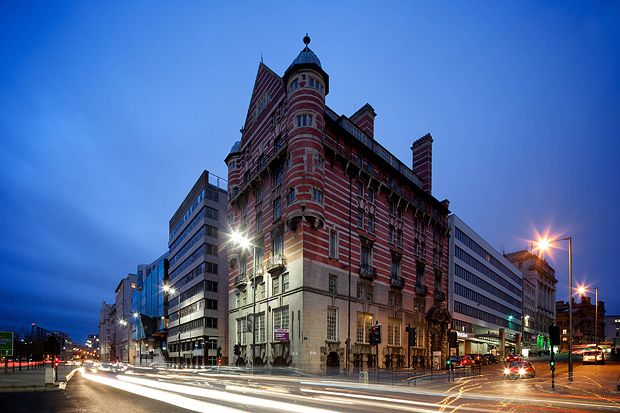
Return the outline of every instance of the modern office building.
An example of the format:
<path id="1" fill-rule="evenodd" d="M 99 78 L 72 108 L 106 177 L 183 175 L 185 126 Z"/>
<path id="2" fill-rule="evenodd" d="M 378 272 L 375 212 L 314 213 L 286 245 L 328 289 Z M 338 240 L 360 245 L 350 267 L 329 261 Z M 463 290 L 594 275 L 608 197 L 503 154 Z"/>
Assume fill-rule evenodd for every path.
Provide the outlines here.
<path id="1" fill-rule="evenodd" d="M 116 297 L 115 308 L 115 350 L 116 360 L 132 364 L 135 358 L 135 349 L 132 343 L 131 334 L 131 322 L 132 314 L 131 303 L 132 293 L 136 286 L 136 274 L 129 274 L 121 280 L 115 290 Z"/>
<path id="2" fill-rule="evenodd" d="M 605 333 L 605 304 L 602 300 L 598 302 L 598 320 L 596 316 L 596 303 L 591 301 L 590 296 L 582 295 L 579 302 L 573 299 L 572 309 L 573 311 L 572 323 L 573 339 L 573 347 L 584 345 L 593 345 L 595 342 L 595 332 L 596 320 L 598 323 L 598 342 L 604 341 Z M 569 323 L 569 303 L 562 301 L 556 301 L 556 323 L 560 328 L 561 343 L 560 350 L 563 352 L 568 351 L 568 343 L 570 334 Z"/>
<path id="3" fill-rule="evenodd" d="M 432 137 L 428 134 L 412 143 L 413 167 L 408 167 L 379 143 L 374 135 L 374 109 L 367 103 L 350 116 L 340 115 L 324 103 L 330 88 L 330 79 L 318 58 L 308 46 L 310 39 L 305 36 L 306 45 L 281 77 L 260 62 L 240 142 L 235 143 L 225 161 L 228 165 L 230 226 L 250 239 L 250 247 L 231 249 L 229 254 L 231 363 L 296 367 L 315 371 L 399 367 L 434 363 L 438 368 L 447 354 L 447 334 L 450 317 L 446 306 L 448 226 L 448 201 L 438 201 L 431 193 Z M 381 344 L 371 345 L 371 329 L 378 323 L 381 327 Z M 416 341 L 408 353 L 406 326 L 416 328 Z"/>
<path id="4" fill-rule="evenodd" d="M 522 317 L 522 275 L 502 254 L 495 249 L 456 215 L 450 215 L 449 219 L 451 230 L 449 256 L 450 260 L 449 273 L 449 306 L 453 319 L 452 328 L 458 333 L 458 353 L 495 353 L 503 358 L 507 354 L 521 354 Z"/>
<path id="5" fill-rule="evenodd" d="M 169 294 L 168 300 L 169 310 L 168 350 L 171 362 L 185 366 L 193 366 L 216 365 L 218 349 L 223 355 L 227 354 L 227 339 L 228 335 L 227 316 L 227 260 L 225 246 L 223 242 L 227 228 L 227 206 L 226 181 L 204 170 L 169 222 L 169 245 L 168 259 L 169 287 L 174 288 L 174 293 Z"/>
<path id="6" fill-rule="evenodd" d="M 167 352 L 168 314 L 168 295 L 164 291 L 164 286 L 168 284 L 168 261 L 167 252 L 152 263 L 139 265 L 137 269 L 137 283 L 132 295 L 132 338 L 134 342 L 136 357 L 136 364 L 141 365 L 157 362 L 165 362 L 168 358 Z"/>
<path id="7" fill-rule="evenodd" d="M 548 350 L 549 326 L 553 325 L 556 317 L 555 312 L 556 290 L 557 281 L 554 270 L 545 259 L 527 250 L 521 250 L 504 255 L 521 272 L 524 282 L 523 296 L 524 304 L 524 334 L 523 341 L 524 349 L 533 353 L 540 353 Z M 534 311 L 525 307 L 532 299 L 534 303 Z M 526 288 L 526 283 L 533 285 L 534 289 Z"/>

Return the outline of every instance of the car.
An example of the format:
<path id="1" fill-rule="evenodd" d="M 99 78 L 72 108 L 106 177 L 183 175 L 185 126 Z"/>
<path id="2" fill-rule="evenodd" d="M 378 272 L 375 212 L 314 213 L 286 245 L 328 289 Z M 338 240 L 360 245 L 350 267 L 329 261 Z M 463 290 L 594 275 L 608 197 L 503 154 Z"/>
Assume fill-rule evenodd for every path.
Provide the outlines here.
<path id="1" fill-rule="evenodd" d="M 481 354 L 480 354 L 473 353 L 468 355 L 474 360 L 474 365 L 477 366 L 481 366 L 483 363 L 483 359 Z"/>
<path id="2" fill-rule="evenodd" d="M 461 357 L 459 365 L 459 366 L 464 367 L 470 367 L 474 365 L 475 363 L 474 359 L 469 355 L 466 354 L 462 356 Z"/>
<path id="3" fill-rule="evenodd" d="M 605 360 L 603 352 L 599 350 L 594 350 L 592 351 L 587 351 L 582 354 L 582 363 L 584 364 L 593 363 L 597 363 L 604 364 Z"/>
<path id="4" fill-rule="evenodd" d="M 516 361 L 521 361 L 521 359 L 518 355 L 512 354 L 508 354 L 505 359 L 506 362 L 509 363 Z"/>
<path id="5" fill-rule="evenodd" d="M 460 364 L 461 359 L 459 356 L 455 355 L 451 356 L 448 359 L 449 364 L 452 368 L 461 367 Z"/>
<path id="6" fill-rule="evenodd" d="M 499 360 L 495 355 L 488 353 L 482 356 L 484 364 L 488 365 L 492 364 L 496 364 L 500 361 Z"/>
<path id="7" fill-rule="evenodd" d="M 508 366 L 503 369 L 504 378 L 516 379 L 519 378 L 534 378 L 536 374 L 535 368 L 530 362 L 521 360 L 522 361 L 516 361 L 510 362 Z"/>

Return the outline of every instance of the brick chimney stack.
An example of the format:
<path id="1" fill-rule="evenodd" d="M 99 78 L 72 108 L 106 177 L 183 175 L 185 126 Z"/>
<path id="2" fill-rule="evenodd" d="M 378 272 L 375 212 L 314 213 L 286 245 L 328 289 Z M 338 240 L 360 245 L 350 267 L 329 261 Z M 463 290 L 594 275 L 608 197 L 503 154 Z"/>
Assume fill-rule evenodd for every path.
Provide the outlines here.
<path id="1" fill-rule="evenodd" d="M 430 134 L 427 134 L 413 142 L 411 149 L 412 153 L 413 163 L 412 167 L 413 171 L 422 181 L 422 189 L 430 194 L 432 189 L 432 147 L 433 139 Z"/>
<path id="2" fill-rule="evenodd" d="M 349 118 L 353 123 L 370 137 L 374 139 L 374 119 L 376 116 L 374 109 L 370 104 L 367 103 L 359 109 Z"/>

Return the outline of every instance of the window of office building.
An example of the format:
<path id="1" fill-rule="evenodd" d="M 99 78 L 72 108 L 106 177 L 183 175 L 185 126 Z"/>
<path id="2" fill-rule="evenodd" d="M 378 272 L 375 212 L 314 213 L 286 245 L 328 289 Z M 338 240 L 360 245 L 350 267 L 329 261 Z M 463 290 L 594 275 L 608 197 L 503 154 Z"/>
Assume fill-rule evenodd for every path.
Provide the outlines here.
<path id="1" fill-rule="evenodd" d="M 280 197 L 277 197 L 273 202 L 273 217 L 274 221 L 279 219 L 280 218 L 281 218 L 282 211 L 281 208 L 281 201 Z"/>
<path id="2" fill-rule="evenodd" d="M 237 344 L 245 345 L 246 343 L 246 318 L 244 317 L 236 319 L 236 330 Z"/>
<path id="3" fill-rule="evenodd" d="M 400 346 L 401 344 L 401 321 L 397 319 L 390 318 L 388 319 L 387 340 L 387 345 Z"/>
<path id="4" fill-rule="evenodd" d="M 337 330 L 338 312 L 338 308 L 334 307 L 327 307 L 327 341 L 337 341 Z"/>
<path id="5" fill-rule="evenodd" d="M 284 273 L 282 276 L 282 291 L 283 293 L 289 290 L 290 289 L 289 282 L 289 273 Z"/>
<path id="6" fill-rule="evenodd" d="M 356 341 L 359 343 L 369 343 L 369 331 L 373 324 L 373 314 L 369 313 L 359 312 L 357 314 L 357 324 Z"/>
<path id="7" fill-rule="evenodd" d="M 273 321 L 274 329 L 289 329 L 289 309 L 288 305 L 273 310 Z"/>
<path id="8" fill-rule="evenodd" d="M 356 297 L 360 300 L 370 302 L 374 301 L 373 300 L 373 285 L 365 282 L 359 281 L 357 284 L 357 293 Z"/>
<path id="9" fill-rule="evenodd" d="M 266 342 L 266 333 L 265 316 L 265 312 L 261 312 L 256 315 L 256 339 L 257 343 L 262 343 Z"/>
<path id="10" fill-rule="evenodd" d="M 275 295 L 273 296 L 280 294 L 280 277 L 278 276 L 272 278 L 272 295 Z"/>
<path id="11" fill-rule="evenodd" d="M 283 241 L 284 243 L 283 231 L 281 227 L 280 227 L 272 231 L 272 256 L 277 256 L 283 254 Z"/>
<path id="12" fill-rule="evenodd" d="M 337 230 L 333 229 L 332 228 L 329 232 L 329 257 L 332 258 L 338 258 L 338 234 Z"/>
<path id="13" fill-rule="evenodd" d="M 338 279 L 337 275 L 333 274 L 329 274 L 329 293 L 333 294 L 337 294 L 337 287 Z"/>

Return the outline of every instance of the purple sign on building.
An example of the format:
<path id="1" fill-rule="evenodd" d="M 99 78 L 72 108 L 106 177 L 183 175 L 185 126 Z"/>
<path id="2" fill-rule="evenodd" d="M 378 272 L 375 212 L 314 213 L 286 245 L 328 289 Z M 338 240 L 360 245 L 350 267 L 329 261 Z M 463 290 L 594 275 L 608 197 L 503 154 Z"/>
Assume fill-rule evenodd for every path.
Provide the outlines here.
<path id="1" fill-rule="evenodd" d="M 289 341 L 289 330 L 287 329 L 275 329 L 274 332 L 274 341 Z"/>

